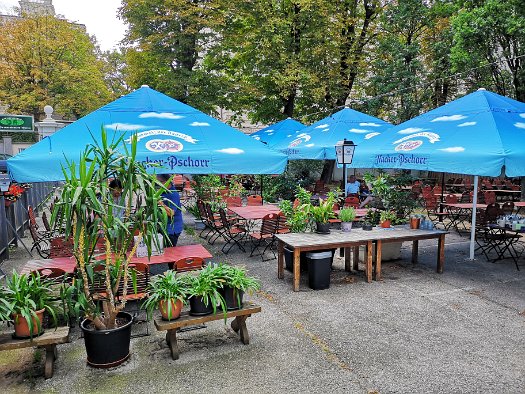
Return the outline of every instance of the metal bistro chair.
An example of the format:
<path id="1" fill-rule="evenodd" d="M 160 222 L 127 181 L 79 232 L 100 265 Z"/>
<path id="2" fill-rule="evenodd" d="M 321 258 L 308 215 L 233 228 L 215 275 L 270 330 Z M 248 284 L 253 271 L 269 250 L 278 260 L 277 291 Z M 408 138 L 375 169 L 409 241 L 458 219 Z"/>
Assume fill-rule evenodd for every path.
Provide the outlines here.
<path id="1" fill-rule="evenodd" d="M 243 245 L 239 242 L 247 235 L 247 231 L 245 227 L 238 221 L 229 219 L 226 214 L 225 210 L 221 208 L 219 211 L 220 217 L 220 221 L 222 225 L 223 230 L 221 233 L 222 238 L 226 241 L 222 248 L 222 252 L 226 254 L 230 251 L 233 246 L 237 245 L 239 249 L 245 252 Z M 227 249 L 225 248 L 230 245 Z"/>
<path id="2" fill-rule="evenodd" d="M 260 251 L 260 247 L 264 245 L 264 248 L 260 254 L 259 254 L 264 262 L 272 259 L 264 259 L 265 252 L 269 249 L 273 254 L 275 260 L 276 256 L 275 251 L 273 247 L 275 240 L 274 235 L 276 234 L 278 227 L 278 215 L 274 213 L 266 214 L 262 219 L 261 229 L 257 232 L 253 232 L 249 234 L 253 243 L 253 247 L 250 256 L 251 258 L 256 250 Z"/>

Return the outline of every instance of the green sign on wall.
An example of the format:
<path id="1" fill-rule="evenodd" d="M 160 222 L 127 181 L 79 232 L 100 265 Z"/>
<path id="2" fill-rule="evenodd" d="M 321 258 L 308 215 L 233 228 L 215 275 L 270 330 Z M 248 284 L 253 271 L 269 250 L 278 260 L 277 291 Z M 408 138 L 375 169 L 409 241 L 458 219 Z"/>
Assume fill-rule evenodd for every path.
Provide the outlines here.
<path id="1" fill-rule="evenodd" d="M 33 126 L 34 121 L 32 116 L 22 115 L 16 115 L 0 114 L 0 131 L 14 131 L 21 132 L 19 131 L 34 132 L 34 124 Z"/>

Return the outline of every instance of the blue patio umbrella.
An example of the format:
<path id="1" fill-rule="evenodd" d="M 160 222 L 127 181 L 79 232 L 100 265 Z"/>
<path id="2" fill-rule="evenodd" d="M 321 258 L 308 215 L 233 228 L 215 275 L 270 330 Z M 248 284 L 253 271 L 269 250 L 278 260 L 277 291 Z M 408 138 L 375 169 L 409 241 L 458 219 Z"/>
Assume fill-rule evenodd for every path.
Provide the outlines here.
<path id="1" fill-rule="evenodd" d="M 284 120 L 264 128 L 254 133 L 250 134 L 251 137 L 257 140 L 265 143 L 269 146 L 272 147 L 284 139 L 292 137 L 296 135 L 301 130 L 305 128 L 306 126 L 299 122 L 290 118 Z"/>
<path id="2" fill-rule="evenodd" d="M 283 172 L 287 161 L 286 156 L 267 147 L 239 131 L 189 106 L 147 87 L 143 87 L 108 104 L 44 139 L 8 160 L 8 169 L 12 179 L 21 182 L 40 182 L 62 180 L 63 176 L 61 168 L 66 162 L 66 158 L 71 161 L 78 161 L 81 153 L 94 139 L 100 139 L 102 126 L 108 131 L 108 138 L 125 134 L 125 144 L 130 144 L 132 135 L 136 135 L 138 140 L 137 157 L 152 171 L 160 173 L 207 174 L 277 174 Z M 156 163 L 161 167 L 154 167 L 151 163 Z"/>
<path id="3" fill-rule="evenodd" d="M 352 167 L 410 169 L 457 173 L 475 175 L 474 189 L 473 212 L 476 208 L 478 176 L 500 176 L 504 165 L 505 173 L 509 177 L 525 176 L 525 103 L 520 102 L 485 90 L 479 90 L 412 119 L 394 127 L 386 134 L 381 135 L 371 144 L 363 144 L 356 149 Z M 474 258 L 474 232 L 476 215 L 472 215 L 470 258 Z"/>
<path id="4" fill-rule="evenodd" d="M 293 136 L 285 138 L 271 148 L 287 154 L 290 160 L 297 159 L 330 159 L 335 160 L 335 146 L 337 142 L 345 139 L 350 140 L 359 145 L 364 141 L 369 140 L 374 140 L 386 130 L 392 127 L 392 125 L 384 121 L 369 115 L 354 110 L 349 108 L 344 109 L 313 124 L 301 130 Z"/>
<path id="5" fill-rule="evenodd" d="M 525 175 L 525 103 L 520 102 L 485 90 L 479 90 L 396 126 L 374 139 L 373 143 L 365 142 L 356 149 L 352 166 L 358 168 L 390 168 L 424 170 L 486 176 L 499 176 L 504 165 L 506 175 L 512 177 Z"/>

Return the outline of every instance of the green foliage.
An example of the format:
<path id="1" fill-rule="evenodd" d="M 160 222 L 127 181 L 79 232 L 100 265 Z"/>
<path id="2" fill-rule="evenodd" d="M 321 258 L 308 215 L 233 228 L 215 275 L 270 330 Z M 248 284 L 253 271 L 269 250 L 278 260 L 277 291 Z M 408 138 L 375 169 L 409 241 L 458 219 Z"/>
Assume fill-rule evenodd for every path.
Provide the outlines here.
<path id="1" fill-rule="evenodd" d="M 355 208 L 351 207 L 347 207 L 349 208 L 344 208 L 339 211 L 339 213 L 338 218 L 343 222 L 353 222 L 356 216 Z"/>
<path id="2" fill-rule="evenodd" d="M 375 226 L 379 224 L 380 220 L 380 215 L 381 211 L 374 209 L 368 209 L 368 210 L 365 216 L 365 222 L 368 223 L 369 223 Z"/>
<path id="3" fill-rule="evenodd" d="M 316 160 L 294 160 L 289 162 L 285 172 L 278 176 L 263 176 L 263 196 L 265 201 L 276 202 L 280 199 L 289 200 L 293 199 L 298 186 L 303 188 L 308 187 L 313 184 L 320 177 L 324 162 Z"/>
<path id="4" fill-rule="evenodd" d="M 6 320 L 11 319 L 12 315 L 19 314 L 27 321 L 31 336 L 40 332 L 41 328 L 39 319 L 37 318 L 36 311 L 45 309 L 56 325 L 56 306 L 52 299 L 52 281 L 43 278 L 37 273 L 33 273 L 29 275 L 24 274 L 20 275 L 13 270 L 12 275 L 7 277 L 5 286 L 0 291 L 0 316 L 1 320 Z M 34 318 L 37 326 L 33 323 Z"/>
<path id="5" fill-rule="evenodd" d="M 166 301 L 168 317 L 171 318 L 172 314 L 172 304 L 169 300 L 179 300 L 185 304 L 186 304 L 190 286 L 190 278 L 186 275 L 178 275 L 175 271 L 169 270 L 162 274 L 154 276 L 149 284 L 148 291 L 148 297 L 141 307 L 147 311 L 150 318 L 151 318 L 153 311 L 157 309 L 160 301 Z"/>
<path id="6" fill-rule="evenodd" d="M 381 222 L 390 221 L 394 221 L 397 217 L 394 211 L 381 211 L 380 214 L 380 220 Z"/>
<path id="7" fill-rule="evenodd" d="M 294 207 L 291 201 L 287 200 L 280 201 L 279 208 L 286 218 L 286 223 L 289 229 L 293 233 L 305 232 L 310 225 L 310 212 L 304 207 L 310 205 L 311 193 L 300 187 L 297 187 L 296 197 L 299 203 Z"/>
<path id="8" fill-rule="evenodd" d="M 226 303 L 219 291 L 226 284 L 226 267 L 222 264 L 208 264 L 195 276 L 189 276 L 189 290 L 188 292 L 191 297 L 201 297 L 205 306 L 212 305 L 213 310 L 215 314 L 218 306 L 220 306 L 225 315 L 227 311 Z"/>
<path id="9" fill-rule="evenodd" d="M 248 276 L 245 267 L 237 267 L 229 265 L 224 265 L 225 279 L 225 287 L 230 287 L 241 291 L 250 294 L 260 288 L 260 283 L 256 278 Z"/>
<path id="10" fill-rule="evenodd" d="M 336 202 L 336 197 L 335 193 L 330 192 L 325 200 L 319 199 L 319 205 L 314 206 L 310 204 L 308 205 L 304 205 L 303 208 L 310 212 L 313 220 L 317 223 L 328 223 L 329 219 L 334 218 L 335 214 L 333 211 L 334 205 Z"/>
<path id="11" fill-rule="evenodd" d="M 463 6 L 453 18 L 454 44 L 452 51 L 452 61 L 456 70 L 466 73 L 465 77 L 470 89 L 484 87 L 505 95 L 512 94 L 517 100 L 525 101 L 525 66 L 524 62 L 515 58 L 525 55 L 525 8 L 521 0 L 510 0 L 506 1 L 492 0 L 486 0 L 479 2 L 463 2 Z"/>
<path id="12" fill-rule="evenodd" d="M 2 33 L 0 37 L 0 101 L 9 106 L 10 112 L 32 114 L 38 120 L 43 114 L 44 104 L 52 105 L 57 113 L 72 117 L 79 117 L 86 114 L 108 102 L 111 97 L 103 79 L 102 64 L 96 57 L 96 49 L 88 34 L 79 27 L 67 21 L 47 15 L 27 15 L 23 18 L 2 22 Z"/>
<path id="13" fill-rule="evenodd" d="M 121 297 L 122 301 L 117 301 L 116 294 L 121 279 L 127 284 L 129 272 L 128 267 L 130 259 L 136 248 L 133 244 L 135 234 L 142 238 L 148 247 L 148 254 L 151 255 L 151 245 L 158 242 L 156 234 L 160 230 L 165 233 L 167 222 L 167 212 L 159 206 L 162 200 L 161 194 L 166 191 L 169 183 L 161 184 L 154 175 L 148 174 L 142 163 L 136 160 L 137 144 L 136 136 L 128 143 L 124 140 L 124 136 L 116 136 L 110 141 L 106 132 L 102 129 L 100 142 L 94 141 L 82 154 L 78 163 L 68 162 L 63 171 L 65 181 L 59 201 L 55 206 L 52 216 L 52 224 L 64 228 L 66 238 L 72 236 L 74 243 L 74 253 L 84 284 L 83 290 L 87 303 L 86 315 L 93 321 L 98 329 L 114 328 L 116 315 L 125 305 L 125 294 Z M 114 266 L 117 270 L 115 284 L 111 285 L 111 269 L 107 263 L 104 270 L 106 277 L 108 299 L 103 301 L 104 316 L 95 316 L 97 307 L 89 288 L 89 275 L 92 269 L 95 246 L 100 237 L 104 240 L 107 255 L 114 257 Z M 121 198 L 116 202 L 109 191 L 110 179 L 119 179 L 123 186 Z M 127 292 L 126 285 L 123 292 Z"/>
<path id="14" fill-rule="evenodd" d="M 416 201 L 411 196 L 411 191 L 402 189 L 404 186 L 408 186 L 412 184 L 413 180 L 411 176 L 407 174 L 400 174 L 390 175 L 386 173 L 382 173 L 375 175 L 368 173 L 364 175 L 365 181 L 370 185 L 375 196 L 380 198 L 385 209 L 390 211 L 394 211 L 397 215 L 396 224 L 400 224 L 406 221 L 409 215 L 416 207 Z"/>

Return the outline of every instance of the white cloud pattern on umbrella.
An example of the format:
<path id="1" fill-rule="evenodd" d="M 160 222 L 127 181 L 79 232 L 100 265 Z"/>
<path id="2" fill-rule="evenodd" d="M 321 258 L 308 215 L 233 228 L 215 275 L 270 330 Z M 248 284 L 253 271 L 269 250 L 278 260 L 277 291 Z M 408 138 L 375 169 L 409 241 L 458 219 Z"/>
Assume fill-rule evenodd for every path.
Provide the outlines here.
<path id="1" fill-rule="evenodd" d="M 150 112 L 146 112 L 148 113 L 143 113 L 139 115 L 139 118 L 152 118 L 167 119 L 174 120 L 186 118 L 184 116 L 166 112 L 162 113 Z"/>
<path id="2" fill-rule="evenodd" d="M 317 128 L 315 129 L 324 129 L 329 127 L 329 124 L 323 124 L 315 127 Z"/>
<path id="3" fill-rule="evenodd" d="M 121 123 L 113 123 L 111 124 L 105 125 L 105 128 L 114 130 L 127 131 L 132 131 L 141 130 L 153 127 L 157 127 L 155 126 L 149 126 L 137 124 Z"/>
<path id="4" fill-rule="evenodd" d="M 410 134 L 428 130 L 429 129 L 425 129 L 416 127 L 408 127 L 410 128 L 403 129 L 399 131 L 398 130 L 398 134 Z"/>
<path id="5" fill-rule="evenodd" d="M 464 127 L 473 126 L 477 124 L 478 123 L 473 121 L 471 122 L 465 122 L 458 125 L 458 127 Z"/>
<path id="6" fill-rule="evenodd" d="M 378 135 L 380 135 L 380 133 L 378 132 L 371 132 L 373 133 L 369 133 L 365 135 L 364 139 L 367 140 L 374 137 Z"/>
<path id="7" fill-rule="evenodd" d="M 513 125 L 518 128 L 525 129 L 525 123 L 519 122 L 517 122 Z"/>
<path id="8" fill-rule="evenodd" d="M 348 131 L 352 133 L 355 133 L 362 134 L 368 133 L 372 130 L 360 129 L 353 128 L 348 130 Z"/>
<path id="9" fill-rule="evenodd" d="M 199 127 L 210 126 L 210 124 L 206 122 L 193 122 L 189 125 L 195 127 Z"/>
<path id="10" fill-rule="evenodd" d="M 435 118 L 436 119 L 431 120 L 431 122 L 444 122 L 457 121 L 462 120 L 467 118 L 467 116 L 458 114 L 458 115 L 443 116 Z"/>
<path id="11" fill-rule="evenodd" d="M 438 150 L 451 153 L 457 153 L 465 151 L 465 148 L 463 147 L 447 147 L 449 148 L 444 148 L 438 149 Z"/>
<path id="12" fill-rule="evenodd" d="M 241 149 L 237 148 L 225 148 L 223 149 L 217 150 L 217 152 L 228 154 L 236 155 L 245 153 L 245 151 Z"/>
<path id="13" fill-rule="evenodd" d="M 381 125 L 376 123 L 370 122 L 363 122 L 358 124 L 360 125 L 358 126 L 367 127 L 380 127 Z"/>

